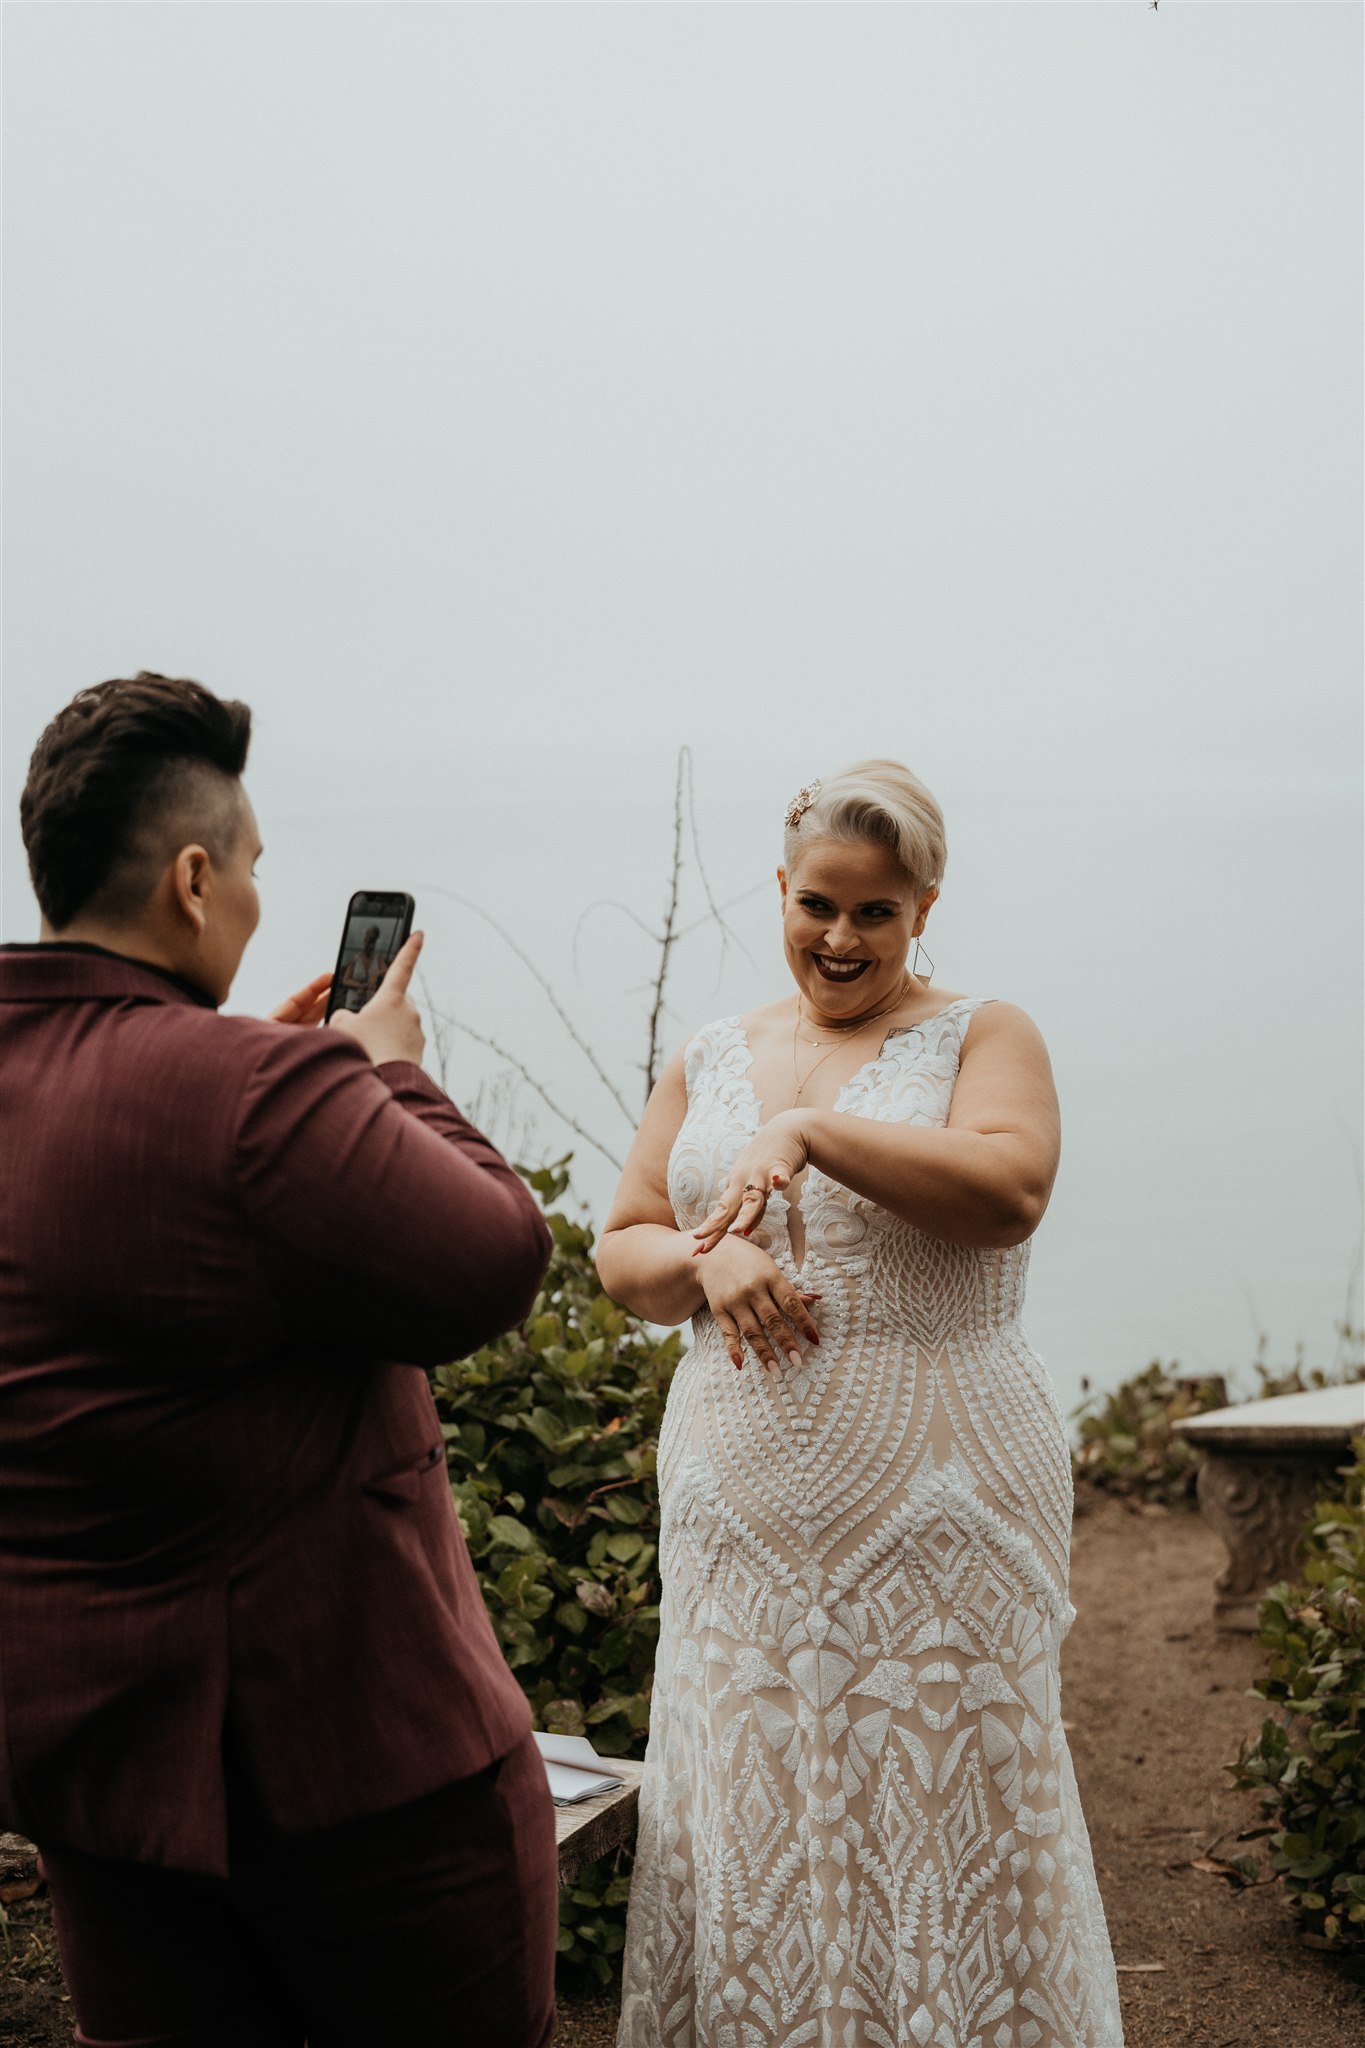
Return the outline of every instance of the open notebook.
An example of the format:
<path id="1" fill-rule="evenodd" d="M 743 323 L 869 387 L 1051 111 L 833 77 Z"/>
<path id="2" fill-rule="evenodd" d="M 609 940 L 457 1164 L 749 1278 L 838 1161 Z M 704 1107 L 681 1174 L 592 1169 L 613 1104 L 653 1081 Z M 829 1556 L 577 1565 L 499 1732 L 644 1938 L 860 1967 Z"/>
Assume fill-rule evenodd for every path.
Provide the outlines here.
<path id="1" fill-rule="evenodd" d="M 622 1780 L 611 1772 L 609 1764 L 597 1756 L 587 1738 L 549 1734 L 537 1732 L 534 1737 L 544 1763 L 552 1796 L 557 1804 L 574 1803 L 621 1789 Z"/>

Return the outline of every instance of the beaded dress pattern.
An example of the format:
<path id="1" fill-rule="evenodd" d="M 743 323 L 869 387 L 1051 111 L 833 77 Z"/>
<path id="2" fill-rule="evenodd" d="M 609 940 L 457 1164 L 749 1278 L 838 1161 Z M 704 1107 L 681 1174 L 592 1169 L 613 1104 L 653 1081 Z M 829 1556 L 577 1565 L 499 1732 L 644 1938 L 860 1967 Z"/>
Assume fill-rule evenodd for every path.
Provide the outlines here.
<path id="1" fill-rule="evenodd" d="M 1111 1945 L 1059 1710 L 1059 1651 L 1075 1612 L 1067 1595 L 1072 1486 L 1064 1421 L 1049 1378 L 1019 1326 L 1028 1246 L 979 1250 L 938 1241 L 811 1168 L 800 1193 L 804 1262 L 794 1264 L 784 1196 L 774 1191 L 755 1235 L 791 1279 L 822 1296 L 819 1346 L 780 1373 L 732 1366 L 713 1318 L 703 1310 L 670 1391 L 659 1444 L 661 1627 L 628 1922 L 619 2048 L 1123 2048 Z M 680 1229 L 696 1228 L 762 1120 L 744 1028 L 734 1017 L 704 1027 L 685 1053 L 688 1108 L 669 1161 L 669 1193 Z M 965 1034 L 980 999 L 964 999 L 890 1037 L 836 1098 L 841 1113 L 923 1126 L 946 1123 Z"/>

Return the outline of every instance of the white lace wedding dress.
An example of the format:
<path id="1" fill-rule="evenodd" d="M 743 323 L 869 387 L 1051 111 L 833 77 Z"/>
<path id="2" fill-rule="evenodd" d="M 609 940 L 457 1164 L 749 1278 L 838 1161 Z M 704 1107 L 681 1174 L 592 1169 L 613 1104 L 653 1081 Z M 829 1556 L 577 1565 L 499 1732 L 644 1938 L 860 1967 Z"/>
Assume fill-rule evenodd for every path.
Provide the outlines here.
<path id="1" fill-rule="evenodd" d="M 1064 1422 L 1050 1380 L 1019 1326 L 1028 1247 L 974 1250 L 937 1241 L 811 1169 L 800 1197 L 806 1244 L 800 1284 L 822 1294 L 819 1347 L 780 1375 L 732 1366 L 710 1314 L 702 1312 L 670 1392 L 660 1443 L 662 1614 L 625 1955 L 620 2048 L 1122 2048 L 1113 1958 L 1058 1702 L 1059 1649 L 1075 1613 L 1067 1594 L 1072 1491 Z M 670 1159 L 669 1191 L 680 1228 L 697 1226 L 760 1120 L 743 1026 L 730 1018 L 702 1029 L 686 1052 L 688 1110 Z M 838 1096 L 837 1110 L 872 1119 L 941 1126 L 949 1111 L 963 1037 L 979 1000 L 963 1000 L 893 1036 Z M 783 1196 L 774 1193 L 756 1237 L 795 1278 Z"/>

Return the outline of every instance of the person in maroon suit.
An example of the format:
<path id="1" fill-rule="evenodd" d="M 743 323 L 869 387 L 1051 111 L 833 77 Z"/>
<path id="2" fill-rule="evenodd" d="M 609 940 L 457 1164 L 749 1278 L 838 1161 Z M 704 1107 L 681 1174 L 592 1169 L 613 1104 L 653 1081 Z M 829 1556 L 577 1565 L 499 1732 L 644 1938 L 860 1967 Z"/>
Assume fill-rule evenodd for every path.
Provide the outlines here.
<path id="1" fill-rule="evenodd" d="M 557 1877 L 553 1813 L 524 1698 L 500 1656 L 456 1518 L 425 1367 L 468 1352 L 526 1315 L 546 1268 L 551 1241 L 536 1204 L 512 1170 L 421 1070 L 422 1029 L 407 989 L 422 940 L 410 939 L 367 1008 L 316 1031 L 330 978 L 320 976 L 266 1021 L 218 1014 L 257 920 L 257 827 L 242 786 L 251 714 L 192 683 L 145 674 L 81 692 L 38 741 L 20 810 L 42 922 L 40 943 L 0 949 L 0 1824 L 38 1842 L 81 2043 L 163 2048 L 537 2048 L 552 2036 Z"/>

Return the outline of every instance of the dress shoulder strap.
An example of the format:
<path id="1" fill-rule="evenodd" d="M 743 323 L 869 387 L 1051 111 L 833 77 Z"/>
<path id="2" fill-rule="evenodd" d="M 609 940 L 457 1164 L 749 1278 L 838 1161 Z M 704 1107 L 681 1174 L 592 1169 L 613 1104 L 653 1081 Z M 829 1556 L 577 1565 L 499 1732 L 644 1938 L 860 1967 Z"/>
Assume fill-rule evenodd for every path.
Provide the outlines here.
<path id="1" fill-rule="evenodd" d="M 938 1040 L 947 1032 L 954 1032 L 960 1042 L 975 1011 L 999 999 L 987 996 L 970 996 L 956 999 L 939 1010 L 912 1024 L 896 1027 L 888 1036 L 888 1043 L 892 1045 L 920 1037 Z"/>
<path id="2" fill-rule="evenodd" d="M 897 1027 L 885 1040 L 881 1054 L 874 1064 L 878 1070 L 903 1071 L 925 1059 L 946 1056 L 955 1064 L 960 1057 L 963 1042 L 973 1015 L 996 998 L 972 996 L 957 999 L 937 1012 L 910 1025 Z"/>
<path id="3" fill-rule="evenodd" d="M 959 999 L 947 1008 L 958 1014 L 961 1020 L 961 1028 L 963 1035 L 972 1017 L 978 1010 L 1000 1000 L 991 996 L 972 996 Z"/>

